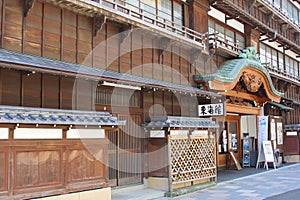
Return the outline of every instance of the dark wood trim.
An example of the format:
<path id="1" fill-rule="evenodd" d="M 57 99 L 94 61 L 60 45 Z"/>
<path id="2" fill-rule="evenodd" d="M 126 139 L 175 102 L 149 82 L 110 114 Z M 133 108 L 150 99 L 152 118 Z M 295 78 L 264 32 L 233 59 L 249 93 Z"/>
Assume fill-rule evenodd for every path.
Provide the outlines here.
<path id="1" fill-rule="evenodd" d="M 35 0 L 24 0 L 23 14 L 23 18 L 27 17 L 27 16 L 29 12 L 33 7 L 35 2 Z"/>
<path id="2" fill-rule="evenodd" d="M 64 9 L 61 9 L 61 25 L 60 29 L 61 27 L 60 32 L 60 59 L 63 60 L 64 56 L 64 30 L 65 20 L 64 13 Z"/>
<path id="3" fill-rule="evenodd" d="M 44 108 L 45 107 L 44 103 L 45 99 L 45 86 L 46 86 L 44 78 L 44 74 L 41 74 L 40 78 L 41 76 L 41 107 Z"/>
<path id="4" fill-rule="evenodd" d="M 45 36 L 45 29 L 44 31 L 45 23 L 45 3 L 42 3 L 42 29 L 41 44 L 41 57 L 45 57 L 44 56 L 45 41 L 44 43 Z"/>
<path id="5" fill-rule="evenodd" d="M 3 47 L 4 41 L 4 34 L 5 28 L 4 30 L 6 18 L 5 15 L 6 17 L 5 12 L 5 8 L 6 0 L 2 0 L 2 6 L 1 11 L 2 9 L 2 15 L 1 20 L 2 18 L 1 23 L 1 45 L 0 43 L 1 47 Z"/>

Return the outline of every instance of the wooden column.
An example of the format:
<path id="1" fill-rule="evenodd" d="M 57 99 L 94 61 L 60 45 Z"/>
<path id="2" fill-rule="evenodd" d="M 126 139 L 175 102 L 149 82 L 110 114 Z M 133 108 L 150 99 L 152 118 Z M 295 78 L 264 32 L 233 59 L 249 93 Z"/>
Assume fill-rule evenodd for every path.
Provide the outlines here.
<path id="1" fill-rule="evenodd" d="M 245 36 L 245 44 L 246 48 L 248 46 L 253 46 L 255 47 L 258 52 L 259 50 L 259 44 L 260 32 L 258 30 L 254 29 L 250 26 L 246 24 L 245 24 L 244 28 Z"/>

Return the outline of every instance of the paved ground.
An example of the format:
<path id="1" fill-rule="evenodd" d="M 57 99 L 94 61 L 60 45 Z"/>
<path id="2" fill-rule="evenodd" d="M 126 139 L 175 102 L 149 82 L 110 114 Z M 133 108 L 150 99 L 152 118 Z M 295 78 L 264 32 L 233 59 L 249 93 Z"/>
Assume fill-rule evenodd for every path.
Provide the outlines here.
<path id="1" fill-rule="evenodd" d="M 278 195 L 279 199 L 287 199 L 285 198 L 281 198 L 280 194 L 286 193 L 290 191 L 298 194 L 300 187 L 300 164 L 292 164 L 294 165 L 285 166 L 280 168 L 276 170 L 272 170 L 260 169 L 265 171 L 260 173 L 242 177 L 232 180 L 222 182 L 217 184 L 217 186 L 185 195 L 177 197 L 171 198 L 160 198 L 161 200 L 165 199 L 182 200 L 216 200 L 214 199 L 223 200 L 260 200 L 272 197 L 275 199 Z"/>

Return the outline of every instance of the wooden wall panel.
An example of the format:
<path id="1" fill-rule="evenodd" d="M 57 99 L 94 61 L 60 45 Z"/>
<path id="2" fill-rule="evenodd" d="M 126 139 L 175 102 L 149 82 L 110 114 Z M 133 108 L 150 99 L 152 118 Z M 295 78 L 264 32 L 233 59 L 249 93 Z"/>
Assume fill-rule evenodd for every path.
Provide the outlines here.
<path id="1" fill-rule="evenodd" d="M 97 35 L 93 38 L 93 67 L 105 69 L 106 67 L 106 62 L 107 58 L 106 51 L 106 25 L 105 23 L 102 27 L 102 29 L 98 31 Z"/>
<path id="2" fill-rule="evenodd" d="M 76 79 L 76 96 L 77 94 L 76 101 L 76 109 L 83 110 L 91 110 L 92 108 L 92 96 L 93 98 L 92 91 L 92 83 L 89 81 L 84 80 L 80 79 Z"/>
<path id="3" fill-rule="evenodd" d="M 41 52 L 42 44 L 42 40 L 43 14 L 43 5 L 41 2 L 37 1 L 34 5 L 25 19 L 24 38 L 23 37 L 24 42 L 23 45 L 24 45 L 23 49 L 24 53 L 32 54 L 34 55 L 41 56 L 42 50 Z"/>
<path id="4" fill-rule="evenodd" d="M 176 94 L 173 94 L 173 115 L 176 116 L 180 116 L 181 114 L 181 107 L 180 103 L 181 99 L 179 94 L 178 93 L 174 93 Z"/>
<path id="5" fill-rule="evenodd" d="M 150 119 L 150 116 L 153 116 L 153 109 L 151 109 L 152 106 L 154 102 L 153 101 L 153 92 L 151 91 L 147 92 L 144 92 L 143 95 L 143 115 L 144 121 L 146 121 Z"/>
<path id="6" fill-rule="evenodd" d="M 166 114 L 172 116 L 173 114 L 172 103 L 173 105 L 172 94 L 171 92 L 164 92 L 164 107 L 166 111 Z"/>
<path id="7" fill-rule="evenodd" d="M 63 13 L 63 17 L 64 21 L 63 25 L 62 42 L 63 40 L 62 47 L 63 55 L 62 60 L 68 62 L 76 63 L 76 58 L 77 54 L 76 52 L 77 44 L 76 40 L 77 34 L 77 18 L 76 14 L 70 11 L 66 10 L 64 10 Z"/>
<path id="8" fill-rule="evenodd" d="M 60 95 L 59 90 L 59 76 L 56 76 L 43 74 L 43 78 L 42 79 L 43 81 L 42 86 L 43 84 L 42 92 L 43 90 L 43 94 L 42 101 L 43 99 L 42 106 L 42 107 L 51 108 L 59 108 L 59 104 L 60 100 L 59 99 Z"/>
<path id="9" fill-rule="evenodd" d="M 41 74 L 31 74 L 29 75 L 25 74 L 23 75 L 22 76 L 22 104 L 23 106 L 36 107 L 41 107 Z"/>
<path id="10" fill-rule="evenodd" d="M 163 92 L 161 91 L 155 91 L 154 94 L 154 105 L 153 103 L 154 107 L 153 106 L 154 110 L 154 116 L 163 116 L 165 113 L 165 111 L 163 99 Z"/>
<path id="11" fill-rule="evenodd" d="M 78 45 L 77 49 L 78 53 L 78 60 L 77 62 L 81 64 L 82 62 L 84 65 L 91 66 L 92 66 L 92 53 L 91 55 L 92 47 L 92 18 L 89 18 L 84 16 L 78 15 L 78 36 L 77 41 L 78 39 Z"/>
<path id="12" fill-rule="evenodd" d="M 8 158 L 7 151 L 0 150 L 0 158 L 1 162 L 0 169 L 0 191 L 7 191 L 7 183 L 8 179 L 7 181 L 8 175 L 7 177 L 8 169 Z"/>
<path id="13" fill-rule="evenodd" d="M 15 0 L 8 0 L 10 1 L 5 1 L 5 18 L 3 36 L 3 48 L 10 50 L 21 52 L 22 48 L 22 29 L 23 9 L 23 1 Z"/>
<path id="14" fill-rule="evenodd" d="M 163 55 L 163 80 L 168 82 L 172 82 L 172 52 L 169 51 L 165 51 Z"/>
<path id="15" fill-rule="evenodd" d="M 132 63 L 131 61 L 132 67 L 132 74 L 139 76 L 143 76 L 143 71 L 142 60 L 143 62 L 142 53 L 143 53 L 142 46 L 142 37 L 141 33 L 137 31 L 133 31 L 131 37 L 132 35 Z"/>
<path id="16" fill-rule="evenodd" d="M 60 60 L 61 36 L 61 11 L 59 8 L 49 4 L 44 4 L 44 30 L 43 28 L 44 33 L 43 37 L 44 54 L 43 56 L 50 58 L 56 59 Z"/>
<path id="17" fill-rule="evenodd" d="M 75 82 L 74 78 L 62 78 L 61 81 L 60 88 L 60 92 L 61 100 L 60 98 L 61 104 L 60 108 L 65 109 L 74 109 L 75 103 L 75 93 L 73 96 L 73 90 L 76 91 Z"/>
<path id="18" fill-rule="evenodd" d="M 202 7 L 196 4 L 194 4 L 194 27 L 195 31 L 202 33 L 207 33 L 208 31 L 208 11 Z"/>
<path id="19" fill-rule="evenodd" d="M 129 36 L 124 39 L 124 40 L 120 45 L 120 72 L 123 73 L 127 73 L 131 74 L 131 50 L 131 33 Z"/>
<path id="20" fill-rule="evenodd" d="M 98 147 L 93 151 L 92 155 L 88 150 L 84 149 L 68 149 L 68 160 L 67 158 L 68 166 L 67 170 L 68 172 L 68 182 L 74 182 L 87 180 L 92 179 L 101 178 L 105 178 L 105 171 L 106 167 L 105 164 L 101 163 L 101 161 L 105 161 L 104 158 L 105 157 L 103 149 Z M 96 159 L 94 155 L 98 155 Z"/>
<path id="21" fill-rule="evenodd" d="M 107 69 L 114 71 L 119 71 L 119 38 L 117 34 L 119 33 L 119 25 L 113 22 L 107 22 L 107 63 Z"/>
<path id="22" fill-rule="evenodd" d="M 24 188 L 37 187 L 46 185 L 59 184 L 62 180 L 61 175 L 62 177 L 62 154 L 60 150 L 29 150 L 19 149 L 15 152 L 14 159 L 15 163 L 14 172 L 15 176 L 14 187 L 17 188 Z"/>
<path id="23" fill-rule="evenodd" d="M 173 47 L 172 50 L 173 53 L 172 58 L 172 67 L 173 71 L 172 76 L 172 82 L 178 84 L 182 83 L 181 82 L 181 75 L 180 70 L 181 72 L 180 65 L 180 49 L 177 47 Z"/>
<path id="24" fill-rule="evenodd" d="M 20 72 L 13 70 L 6 70 L 2 69 L 1 71 L 2 89 L 2 99 L 1 104 L 6 105 L 18 106 L 21 105 L 20 98 L 21 100 L 21 77 Z"/>

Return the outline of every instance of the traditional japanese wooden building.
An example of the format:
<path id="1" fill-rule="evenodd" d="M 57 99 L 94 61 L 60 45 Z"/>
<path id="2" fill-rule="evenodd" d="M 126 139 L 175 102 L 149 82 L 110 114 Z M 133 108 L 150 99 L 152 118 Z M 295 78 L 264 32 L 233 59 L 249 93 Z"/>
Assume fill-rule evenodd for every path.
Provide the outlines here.
<path id="1" fill-rule="evenodd" d="M 227 0 L 208 1 L 203 0 L 60 0 L 0 0 L 0 155 L 2 162 L 0 169 L 0 199 L 61 198 L 81 199 L 93 197 L 110 199 L 111 187 L 141 184 L 146 180 L 151 184 L 163 183 L 164 189 L 171 192 L 175 189 L 215 181 L 217 170 L 228 164 L 227 153 L 233 150 L 238 161 L 242 163 L 242 139 L 245 132 L 256 139 L 257 135 L 256 117 L 260 115 L 270 115 L 270 124 L 275 123 L 275 132 L 287 124 L 299 124 L 299 8 L 298 1 L 277 0 L 266 5 L 265 1 Z M 287 135 L 276 134 L 275 143 L 283 155 L 292 154 L 285 146 L 285 142 L 291 142 Z M 203 106 L 202 115 L 209 113 L 204 105 L 226 105 L 217 114 L 201 116 L 198 105 Z"/>

